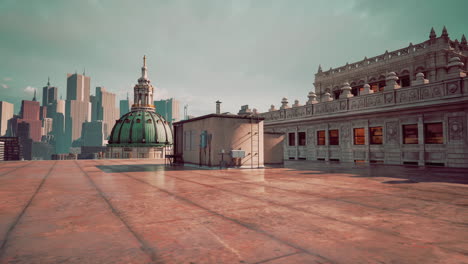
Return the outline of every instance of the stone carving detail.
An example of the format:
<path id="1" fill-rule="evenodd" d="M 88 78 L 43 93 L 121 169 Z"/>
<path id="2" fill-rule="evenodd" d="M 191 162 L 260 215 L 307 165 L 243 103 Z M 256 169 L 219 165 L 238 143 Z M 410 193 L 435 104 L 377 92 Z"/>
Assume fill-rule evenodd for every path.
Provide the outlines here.
<path id="1" fill-rule="evenodd" d="M 455 94 L 459 92 L 459 87 L 457 83 L 449 83 L 447 86 L 448 95 L 449 94 Z"/>
<path id="2" fill-rule="evenodd" d="M 367 106 L 375 106 L 376 104 L 376 102 L 375 97 L 371 96 L 373 97 L 368 97 L 367 100 Z"/>
<path id="3" fill-rule="evenodd" d="M 386 93 L 385 96 L 385 102 L 386 104 L 390 104 L 393 103 L 394 98 L 393 93 Z"/>
<path id="4" fill-rule="evenodd" d="M 392 122 L 390 122 L 386 123 L 386 142 L 389 144 L 398 144 L 399 142 L 398 138 L 399 133 L 398 128 L 398 122 L 394 121 Z"/>
<path id="5" fill-rule="evenodd" d="M 341 129 L 340 133 L 341 141 L 345 144 L 349 143 L 350 141 L 350 127 L 346 125 L 342 125 L 340 131 Z"/>
<path id="6" fill-rule="evenodd" d="M 308 106 L 307 108 L 306 106 L 306 115 L 312 115 L 313 113 L 313 111 L 312 106 Z"/>
<path id="7" fill-rule="evenodd" d="M 449 139 L 452 140 L 463 140 L 464 129 L 464 125 L 463 118 L 461 117 L 450 117 L 448 121 L 449 125 L 448 124 L 449 132 Z"/>
<path id="8" fill-rule="evenodd" d="M 433 96 L 432 90 L 430 88 L 426 87 L 427 88 L 423 88 L 422 91 L 421 95 L 422 99 L 426 99 L 434 97 Z"/>
<path id="9" fill-rule="evenodd" d="M 346 110 L 346 108 L 347 104 L 345 100 L 344 100 L 340 102 L 340 110 Z"/>
<path id="10" fill-rule="evenodd" d="M 307 131 L 307 135 L 306 144 L 309 145 L 315 145 L 315 130 L 312 128 L 308 128 Z"/>
<path id="11" fill-rule="evenodd" d="M 437 86 L 433 88 L 433 93 L 434 97 L 438 97 L 442 96 L 442 90 L 440 86 Z"/>

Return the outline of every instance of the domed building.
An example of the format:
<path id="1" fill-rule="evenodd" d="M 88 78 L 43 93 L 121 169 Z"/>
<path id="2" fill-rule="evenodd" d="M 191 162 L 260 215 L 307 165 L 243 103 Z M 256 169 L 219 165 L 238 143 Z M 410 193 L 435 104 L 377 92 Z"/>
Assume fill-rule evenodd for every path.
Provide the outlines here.
<path id="1" fill-rule="evenodd" d="M 154 88 L 147 76 L 146 55 L 143 59 L 142 76 L 138 79 L 138 83 L 134 87 L 134 103 L 131 108 L 130 112 L 122 116 L 115 124 L 110 135 L 107 147 L 107 154 L 108 158 L 164 158 L 167 149 L 171 147 L 173 143 L 173 137 L 172 126 L 160 115 L 155 112 L 155 107 L 153 104 L 153 98 Z"/>

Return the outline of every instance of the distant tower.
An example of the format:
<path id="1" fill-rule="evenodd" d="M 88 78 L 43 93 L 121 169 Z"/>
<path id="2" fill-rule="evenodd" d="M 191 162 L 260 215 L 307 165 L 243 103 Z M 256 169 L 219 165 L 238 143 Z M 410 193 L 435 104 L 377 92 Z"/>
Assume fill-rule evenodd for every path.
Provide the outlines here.
<path id="1" fill-rule="evenodd" d="M 220 106 L 222 102 L 218 100 L 217 102 L 216 100 L 216 114 L 220 114 L 221 112 Z"/>

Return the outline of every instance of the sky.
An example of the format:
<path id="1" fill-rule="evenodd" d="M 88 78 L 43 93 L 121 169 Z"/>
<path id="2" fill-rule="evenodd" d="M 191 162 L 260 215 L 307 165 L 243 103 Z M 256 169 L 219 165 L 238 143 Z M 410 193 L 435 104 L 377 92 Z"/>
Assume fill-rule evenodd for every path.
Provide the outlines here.
<path id="1" fill-rule="evenodd" d="M 143 54 L 147 56 L 148 75 L 156 89 L 155 99 L 175 98 L 181 101 L 181 106 L 188 104 L 188 114 L 197 116 L 214 112 L 216 100 L 222 101 L 222 112 L 238 113 L 241 105 L 248 104 L 250 108 L 256 108 L 261 112 L 267 111 L 271 104 L 279 106 L 282 98 L 287 97 L 291 103 L 296 99 L 305 104 L 309 90 L 314 90 L 313 84 L 319 63 L 326 70 L 381 54 L 387 50 L 391 51 L 427 40 L 432 26 L 439 36 L 445 24 L 452 39 L 460 39 L 462 34 L 468 35 L 468 20 L 466 16 L 468 0 L 385 0 L 331 0 L 325 1 L 303 0 L 114 0 L 0 0 L 0 100 L 14 103 L 17 112 L 22 99 L 31 100 L 35 87 L 38 92 L 37 99 L 41 100 L 43 88 L 49 76 L 52 85 L 59 87 L 59 94 L 66 98 L 66 73 L 85 73 L 91 77 L 91 94 L 95 93 L 95 86 L 104 86 L 108 90 L 117 94 L 118 99 L 125 99 L 127 92 L 133 96 L 133 87 L 140 75 Z"/>

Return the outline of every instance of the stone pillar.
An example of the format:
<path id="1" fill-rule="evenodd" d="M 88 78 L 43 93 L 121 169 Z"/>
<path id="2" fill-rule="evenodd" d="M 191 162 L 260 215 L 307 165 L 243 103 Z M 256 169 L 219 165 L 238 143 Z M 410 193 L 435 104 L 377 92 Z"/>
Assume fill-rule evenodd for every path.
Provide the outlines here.
<path id="1" fill-rule="evenodd" d="M 302 105 L 299 104 L 299 100 L 296 99 L 294 102 L 295 103 L 291 106 L 294 107 L 298 107 Z"/>
<path id="2" fill-rule="evenodd" d="M 311 92 L 313 91 L 309 92 L 308 97 L 309 99 L 306 104 L 314 104 L 318 103 L 317 98 L 317 94 L 316 96 L 315 92 Z"/>
<path id="3" fill-rule="evenodd" d="M 332 101 L 333 101 L 333 98 L 329 92 L 327 92 L 323 95 L 322 100 L 323 102 Z"/>
<path id="4" fill-rule="evenodd" d="M 284 97 L 281 102 L 282 106 L 280 108 L 281 110 L 289 108 L 288 103 L 288 99 L 285 97 Z"/>
<path id="5" fill-rule="evenodd" d="M 298 131 L 298 127 L 296 127 L 295 130 L 295 156 L 295 160 L 298 160 L 299 156 L 299 146 L 298 142 L 299 144 Z"/>
<path id="6" fill-rule="evenodd" d="M 446 78 L 449 79 L 453 78 L 466 77 L 466 73 L 463 70 L 464 63 L 463 63 L 459 57 L 452 57 L 449 61 L 447 65 L 447 73 Z"/>
<path id="7" fill-rule="evenodd" d="M 350 86 L 348 82 L 345 82 L 342 87 L 341 90 L 342 91 L 339 98 L 342 99 L 350 98 L 354 96 L 353 95 L 351 92 L 352 88 Z"/>
<path id="8" fill-rule="evenodd" d="M 394 72 L 389 72 L 386 77 L 386 86 L 384 87 L 384 91 L 392 91 L 395 89 L 399 89 L 400 87 L 397 82 L 399 79 L 396 75 L 396 73 Z"/>
<path id="9" fill-rule="evenodd" d="M 374 92 L 371 88 L 369 84 L 365 84 L 364 86 L 364 90 L 361 93 L 361 95 L 373 94 Z"/>
<path id="10" fill-rule="evenodd" d="M 412 85 L 419 85 L 428 84 L 429 82 L 429 80 L 425 79 L 424 73 L 421 72 L 416 74 L 416 80 L 412 82 Z"/>

